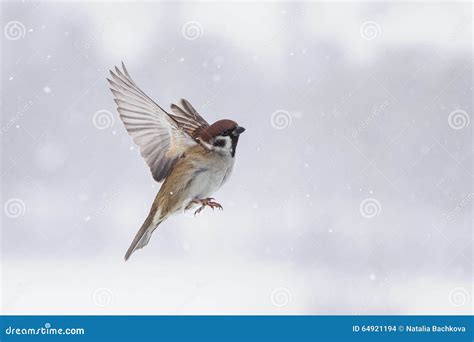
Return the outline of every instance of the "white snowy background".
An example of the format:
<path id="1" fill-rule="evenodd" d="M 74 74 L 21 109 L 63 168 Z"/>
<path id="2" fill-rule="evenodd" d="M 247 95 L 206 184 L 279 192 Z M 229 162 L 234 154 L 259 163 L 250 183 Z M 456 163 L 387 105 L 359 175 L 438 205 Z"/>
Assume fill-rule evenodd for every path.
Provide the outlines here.
<path id="1" fill-rule="evenodd" d="M 472 91 L 472 4 L 467 3 L 251 3 L 3 2 L 1 8 L 1 129 L 2 175 L 1 314 L 470 314 L 472 306 Z M 232 118 L 247 128 L 239 143 L 233 177 L 214 197 L 225 207 L 223 212 L 206 209 L 200 216 L 182 215 L 170 219 L 156 231 L 149 245 L 124 263 L 123 254 L 142 223 L 159 188 L 119 120 L 106 80 L 109 69 L 123 60 L 138 85 L 164 107 L 185 97 L 211 122 L 221 118 Z"/>

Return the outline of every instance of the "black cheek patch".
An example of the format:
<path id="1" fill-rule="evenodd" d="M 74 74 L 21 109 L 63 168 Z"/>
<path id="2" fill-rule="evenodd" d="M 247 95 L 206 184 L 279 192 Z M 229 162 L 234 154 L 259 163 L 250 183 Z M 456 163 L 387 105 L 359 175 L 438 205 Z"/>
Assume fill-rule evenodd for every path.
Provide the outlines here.
<path id="1" fill-rule="evenodd" d="M 227 142 L 223 139 L 218 139 L 214 141 L 213 145 L 217 147 L 224 147 L 226 143 Z"/>

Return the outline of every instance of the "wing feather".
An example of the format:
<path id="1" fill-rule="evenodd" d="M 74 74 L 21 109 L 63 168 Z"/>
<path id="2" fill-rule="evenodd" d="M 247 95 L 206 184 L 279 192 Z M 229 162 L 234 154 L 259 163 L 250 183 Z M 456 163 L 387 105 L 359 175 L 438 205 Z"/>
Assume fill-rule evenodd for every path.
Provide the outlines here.
<path id="1" fill-rule="evenodd" d="M 196 142 L 192 137 L 191 132 L 182 127 L 179 121 L 175 120 L 173 116 L 168 113 L 142 91 L 133 80 L 122 62 L 122 71 L 116 66 L 114 71 L 110 71 L 111 79 L 107 79 L 111 87 L 111 89 L 120 117 L 133 141 L 139 146 L 140 153 L 147 163 L 155 180 L 160 182 L 167 177 L 175 163 L 189 146 L 196 144 Z"/>
<path id="2" fill-rule="evenodd" d="M 180 101 L 181 107 L 172 103 L 171 107 L 173 114 L 169 114 L 179 125 L 183 130 L 191 136 L 196 137 L 195 133 L 203 129 L 206 129 L 209 125 L 205 119 L 201 116 L 187 100 L 183 99 Z"/>

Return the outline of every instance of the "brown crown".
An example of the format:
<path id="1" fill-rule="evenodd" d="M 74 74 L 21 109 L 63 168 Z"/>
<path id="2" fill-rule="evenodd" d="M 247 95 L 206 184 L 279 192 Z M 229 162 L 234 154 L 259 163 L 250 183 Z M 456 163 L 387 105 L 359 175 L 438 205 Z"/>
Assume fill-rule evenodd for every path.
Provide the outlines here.
<path id="1" fill-rule="evenodd" d="M 198 137 L 204 141 L 208 142 L 213 138 L 227 131 L 228 130 L 232 130 L 236 128 L 237 124 L 236 122 L 228 119 L 224 119 L 218 121 L 214 123 L 202 132 L 196 132 Z"/>

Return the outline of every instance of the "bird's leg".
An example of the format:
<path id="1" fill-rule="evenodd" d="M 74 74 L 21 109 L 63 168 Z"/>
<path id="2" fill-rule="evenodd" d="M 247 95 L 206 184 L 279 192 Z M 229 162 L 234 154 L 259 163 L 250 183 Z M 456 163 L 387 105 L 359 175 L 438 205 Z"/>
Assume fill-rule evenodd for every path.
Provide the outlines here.
<path id="1" fill-rule="evenodd" d="M 212 208 L 212 209 L 217 208 L 221 210 L 223 210 L 223 209 L 222 205 L 216 202 L 213 201 L 216 199 L 212 198 L 205 198 L 207 199 L 202 199 L 201 202 L 203 205 L 204 206 L 208 206 Z"/>
<path id="2" fill-rule="evenodd" d="M 189 209 L 192 205 L 193 204 L 199 204 L 202 206 L 196 210 L 194 214 L 195 215 L 199 213 L 207 206 L 211 207 L 214 211 L 214 208 L 219 208 L 217 209 L 223 210 L 223 208 L 219 203 L 215 202 L 214 203 L 214 198 L 207 198 L 203 199 L 194 199 L 187 205 L 186 209 Z"/>

